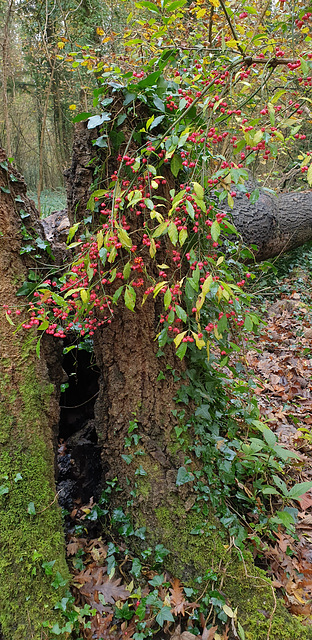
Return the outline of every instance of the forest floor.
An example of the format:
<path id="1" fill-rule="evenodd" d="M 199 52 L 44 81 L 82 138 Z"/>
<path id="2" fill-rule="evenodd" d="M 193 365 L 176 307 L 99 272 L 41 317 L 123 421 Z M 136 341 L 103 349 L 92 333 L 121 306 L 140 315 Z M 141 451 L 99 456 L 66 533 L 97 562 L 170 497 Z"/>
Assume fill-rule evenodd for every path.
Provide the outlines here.
<path id="1" fill-rule="evenodd" d="M 296 452 L 298 459 L 286 468 L 285 481 L 289 485 L 312 480 L 312 251 L 308 249 L 301 249 L 290 258 L 283 258 L 278 265 L 278 273 L 274 276 L 263 277 L 261 281 L 262 295 L 257 297 L 257 307 L 264 321 L 260 333 L 250 344 L 244 355 L 246 374 L 256 382 L 256 393 L 262 418 L 274 433 L 283 447 Z M 67 553 L 71 569 L 74 574 L 74 592 L 77 605 L 83 606 L 87 603 L 94 611 L 89 624 L 90 628 L 83 631 L 85 640 L 93 638 L 132 638 L 142 640 L 148 636 L 148 617 L 145 610 L 154 611 L 154 617 L 150 615 L 151 627 L 157 622 L 168 633 L 173 614 L 194 614 L 198 606 L 195 590 L 183 588 L 182 584 L 164 571 L 162 563 L 165 556 L 159 555 L 159 563 L 156 568 L 133 557 L 127 547 L 127 538 L 122 542 L 114 537 L 113 528 L 102 537 L 95 521 L 105 510 L 105 502 L 95 506 L 92 498 L 88 505 L 76 504 L 69 517 L 72 523 L 68 537 Z M 287 503 L 296 523 L 293 533 L 281 525 L 271 538 L 263 541 L 261 564 L 266 570 L 291 613 L 298 615 L 309 624 L 312 614 L 312 489 L 299 499 Z M 193 621 L 182 634 L 179 626 L 168 636 L 182 640 L 228 638 L 229 627 L 225 624 L 223 636 L 218 634 L 215 618 L 210 619 L 208 630 L 204 615 L 199 613 L 197 627 Z M 231 617 L 231 609 L 225 605 L 225 609 Z M 165 606 L 158 610 L 156 590 L 159 604 Z M 138 589 L 134 582 L 142 584 Z"/>
<path id="2" fill-rule="evenodd" d="M 289 266 L 290 272 L 281 279 L 275 278 L 275 287 L 269 292 L 279 298 L 265 302 L 264 325 L 257 340 L 256 346 L 248 351 L 246 356 L 249 372 L 254 374 L 258 384 L 256 392 L 262 418 L 278 438 L 278 443 L 285 448 L 296 452 L 299 459 L 287 468 L 285 482 L 291 484 L 312 480 L 312 278 L 312 271 L 310 262 L 311 250 L 305 252 L 301 249 L 297 254 L 297 261 Z M 282 590 L 286 605 L 292 613 L 309 618 L 312 613 L 312 489 L 292 503 L 292 512 L 296 521 L 294 536 L 288 534 L 283 527 L 275 534 L 276 544 L 270 543 L 264 551 L 274 586 Z M 287 268 L 287 259 L 281 265 Z"/>

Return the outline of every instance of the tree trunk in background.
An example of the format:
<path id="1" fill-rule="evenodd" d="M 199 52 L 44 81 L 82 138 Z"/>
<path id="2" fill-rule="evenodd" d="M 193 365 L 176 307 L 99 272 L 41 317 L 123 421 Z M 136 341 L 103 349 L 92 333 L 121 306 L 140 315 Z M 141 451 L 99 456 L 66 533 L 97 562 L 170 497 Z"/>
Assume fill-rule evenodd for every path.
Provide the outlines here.
<path id="1" fill-rule="evenodd" d="M 234 206 L 232 213 L 234 224 L 247 245 L 255 244 L 258 248 L 256 255 L 257 261 L 269 259 L 289 251 L 304 244 L 312 239 L 312 191 L 300 192 L 281 193 L 275 196 L 260 189 L 260 197 L 254 205 L 249 202 L 246 195 L 238 194 L 234 201 Z"/>
<path id="2" fill-rule="evenodd" d="M 12 154 L 11 141 L 11 131 L 9 113 L 8 96 L 8 92 L 7 88 L 10 63 L 9 54 L 10 32 L 10 25 L 13 8 L 13 0 L 9 0 L 5 20 L 2 45 L 1 44 L 2 52 L 2 95 L 4 119 L 5 131 L 5 144 L 9 158 Z"/>
<path id="3" fill-rule="evenodd" d="M 26 268 L 20 253 L 21 244 L 20 223 L 18 208 L 22 208 L 29 214 L 30 226 L 38 228 L 37 212 L 26 196 L 26 187 L 20 176 L 7 164 L 4 152 L 0 150 L 0 173 L 1 196 L 0 201 L 0 370 L 0 515 L 0 627 L 4 640 L 41 640 L 49 637 L 47 630 L 42 628 L 42 623 L 46 621 L 63 625 L 54 605 L 62 597 L 61 588 L 56 589 L 50 585 L 57 570 L 68 580 L 68 570 L 65 559 L 64 539 L 60 509 L 55 498 L 55 484 L 54 477 L 56 433 L 59 417 L 59 406 L 58 397 L 61 369 L 55 357 L 55 346 L 47 343 L 39 361 L 35 353 L 36 337 L 26 332 L 19 332 L 14 335 L 14 328 L 7 321 L 2 306 L 7 304 L 11 310 L 21 305 L 21 299 L 16 299 L 16 291 L 25 279 Z M 46 576 L 41 563 L 54 561 L 53 576 Z M 26 320 L 26 315 L 16 316 L 13 310 L 11 317 L 16 325 Z M 53 374 L 53 379 L 49 375 L 49 369 Z"/>

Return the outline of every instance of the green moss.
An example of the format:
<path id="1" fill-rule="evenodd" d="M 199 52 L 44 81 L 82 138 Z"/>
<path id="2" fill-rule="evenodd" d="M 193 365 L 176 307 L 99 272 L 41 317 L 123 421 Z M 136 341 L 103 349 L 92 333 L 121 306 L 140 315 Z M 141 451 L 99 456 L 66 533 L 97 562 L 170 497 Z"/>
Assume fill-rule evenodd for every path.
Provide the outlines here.
<path id="1" fill-rule="evenodd" d="M 274 599 L 270 582 L 264 572 L 254 566 L 251 556 L 247 553 L 243 561 L 236 549 L 229 550 L 227 534 L 212 513 L 207 523 L 203 526 L 201 515 L 191 510 L 186 513 L 184 502 L 176 496 L 172 503 L 155 509 L 156 525 L 149 533 L 151 539 L 154 544 L 162 542 L 171 552 L 166 561 L 166 568 L 176 577 L 180 578 L 185 583 L 194 586 L 194 578 L 212 569 L 219 574 L 220 582 L 222 578 L 222 590 L 233 609 L 238 608 L 238 620 L 244 629 L 246 640 L 266 640 L 274 605 Z M 288 613 L 281 601 L 277 601 L 276 610 L 273 617 L 269 640 L 312 640 L 312 628 L 304 626 L 299 620 Z M 190 532 L 202 527 L 202 533 L 196 536 Z"/>
<path id="2" fill-rule="evenodd" d="M 62 626 L 58 611 L 53 610 L 56 603 L 62 596 L 60 590 L 50 586 L 54 577 L 46 576 L 41 566 L 43 562 L 55 560 L 53 572 L 59 571 L 65 579 L 70 578 L 65 559 L 63 534 L 60 510 L 55 500 L 54 477 L 54 459 L 51 435 L 47 429 L 48 400 L 52 390 L 51 385 L 46 385 L 39 379 L 30 354 L 28 359 L 21 358 L 16 364 L 19 379 L 23 380 L 19 387 L 19 393 L 9 384 L 1 384 L 2 401 L 0 411 L 0 441 L 3 445 L 0 455 L 0 466 L 1 472 L 0 483 L 8 487 L 10 492 L 0 497 L 0 516 L 1 520 L 0 535 L 0 625 L 5 640 L 40 640 L 46 637 L 42 625 L 43 621 L 57 622 Z M 30 502 L 34 503 L 36 515 L 30 515 L 27 510 Z"/>
<path id="3" fill-rule="evenodd" d="M 137 494 L 147 498 L 151 491 L 151 485 L 149 481 L 150 480 L 145 479 L 145 477 L 142 478 L 140 477 L 137 482 Z"/>

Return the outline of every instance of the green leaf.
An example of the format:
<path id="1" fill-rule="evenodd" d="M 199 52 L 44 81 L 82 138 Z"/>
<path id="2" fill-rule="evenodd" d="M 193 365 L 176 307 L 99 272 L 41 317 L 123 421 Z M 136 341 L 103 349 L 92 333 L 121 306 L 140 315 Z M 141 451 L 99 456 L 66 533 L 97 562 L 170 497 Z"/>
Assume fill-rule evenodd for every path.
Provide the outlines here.
<path id="1" fill-rule="evenodd" d="M 136 617 L 137 615 L 140 621 L 144 620 L 146 613 L 146 609 L 145 605 L 141 602 L 135 611 Z M 145 640 L 146 637 L 145 634 L 133 634 L 137 636 L 140 635 L 142 635 L 142 640 Z"/>
<path id="2" fill-rule="evenodd" d="M 164 113 L 165 111 L 165 106 L 163 101 L 157 96 L 156 95 L 153 99 L 153 100 L 155 107 Z"/>
<path id="3" fill-rule="evenodd" d="M 171 611 L 170 607 L 166 606 L 164 606 L 157 615 L 156 618 L 156 622 L 160 625 L 158 626 L 162 627 L 165 621 L 174 622 L 174 618 L 171 612 Z"/>
<path id="4" fill-rule="evenodd" d="M 3 495 L 8 494 L 9 492 L 9 487 L 5 485 L 1 485 L 0 488 L 0 496 Z"/>
<path id="5" fill-rule="evenodd" d="M 306 482 L 298 483 L 291 488 L 288 493 L 288 497 L 293 499 L 297 499 L 301 496 L 303 495 L 312 488 L 312 481 L 308 481 Z"/>
<path id="6" fill-rule="evenodd" d="M 51 583 L 54 588 L 57 589 L 66 585 L 67 583 L 67 582 L 62 576 L 59 571 L 57 571 L 53 582 Z"/>
<path id="7" fill-rule="evenodd" d="M 182 360 L 186 352 L 187 348 L 187 342 L 181 342 L 178 348 L 177 347 L 176 355 L 178 356 L 180 360 Z"/>
<path id="8" fill-rule="evenodd" d="M 202 186 L 198 183 L 197 182 L 193 182 L 193 186 L 196 196 L 201 200 L 203 200 L 204 196 L 204 190 Z"/>
<path id="9" fill-rule="evenodd" d="M 152 86 L 156 84 L 158 79 L 161 74 L 161 69 L 150 74 L 145 78 L 138 82 L 136 86 L 140 89 L 143 89 Z M 159 8 L 155 5 L 151 5 L 153 6 L 155 11 L 157 10 L 158 14 L 159 12 Z M 147 4 L 153 4 L 149 2 L 148 2 Z M 143 2 L 140 4 L 144 4 Z"/>
<path id="10" fill-rule="evenodd" d="M 90 112 L 81 112 L 73 118 L 73 123 L 77 123 L 88 119 L 93 114 Z"/>
<path id="11" fill-rule="evenodd" d="M 176 226 L 174 222 L 171 222 L 168 228 L 168 235 L 173 245 L 176 246 L 178 239 L 178 231 Z"/>
<path id="12" fill-rule="evenodd" d="M 246 636 L 245 638 L 245 633 L 243 628 L 239 621 L 237 621 L 238 632 L 240 637 L 240 640 L 245 640 Z"/>
<path id="13" fill-rule="evenodd" d="M 250 195 L 249 201 L 251 204 L 255 204 L 259 198 L 260 194 L 260 192 L 258 188 L 257 188 L 251 192 L 251 197 Z"/>
<path id="14" fill-rule="evenodd" d="M 113 296 L 112 301 L 115 304 L 117 304 L 117 302 L 121 294 L 124 287 L 124 285 L 121 285 L 116 291 Z"/>
<path id="15" fill-rule="evenodd" d="M 103 122 L 107 122 L 110 121 L 110 113 L 105 112 L 100 115 L 93 116 L 89 118 L 87 128 L 89 129 L 93 129 L 103 124 Z"/>
<path id="16" fill-rule="evenodd" d="M 166 8 L 169 12 L 171 12 L 182 7 L 186 4 L 186 0 L 174 0 L 174 1 L 167 5 Z"/>
<path id="17" fill-rule="evenodd" d="M 71 241 L 79 227 L 79 223 L 80 222 L 76 223 L 69 229 L 69 231 L 67 239 L 67 243 Z"/>
<path id="18" fill-rule="evenodd" d="M 164 306 L 166 311 L 167 309 L 170 304 L 172 299 L 172 295 L 170 290 L 169 287 L 168 287 L 164 296 Z"/>
<path id="19" fill-rule="evenodd" d="M 157 544 L 155 547 L 155 563 L 157 564 L 159 563 L 163 563 L 165 557 L 167 557 L 170 553 L 170 551 L 169 550 L 165 548 L 163 544 Z"/>
<path id="20" fill-rule="evenodd" d="M 217 241 L 220 235 L 220 231 L 221 231 L 219 223 L 215 220 L 212 225 L 210 230 L 212 238 L 215 242 Z"/>
<path id="21" fill-rule="evenodd" d="M 137 578 L 140 576 L 142 568 L 142 565 L 139 559 L 138 558 L 134 558 L 130 572 L 133 576 Z"/>
<path id="22" fill-rule="evenodd" d="M 57 560 L 53 560 L 49 562 L 48 561 L 44 561 L 41 566 L 44 570 L 46 575 L 52 575 L 53 573 L 53 567 L 56 561 Z"/>
<path id="23" fill-rule="evenodd" d="M 123 272 L 123 276 L 125 280 L 128 280 L 129 277 L 131 272 L 131 265 L 129 261 L 124 267 Z"/>
<path id="24" fill-rule="evenodd" d="M 31 515 L 36 515 L 36 511 L 35 507 L 34 502 L 30 502 L 28 505 L 27 510 L 28 514 Z"/>
<path id="25" fill-rule="evenodd" d="M 134 289 L 131 285 L 127 285 L 125 291 L 124 298 L 125 304 L 128 309 L 132 311 L 134 311 L 135 304 L 136 298 L 136 293 Z"/>
<path id="26" fill-rule="evenodd" d="M 179 306 L 180 305 L 175 305 L 175 309 L 177 317 L 183 321 L 184 323 L 187 322 L 188 317 L 187 314 L 184 309 Z"/>
<path id="27" fill-rule="evenodd" d="M 163 115 L 156 117 L 153 121 L 150 127 L 150 131 L 151 130 L 155 128 L 161 123 L 165 116 Z"/>
<path id="28" fill-rule="evenodd" d="M 252 331 L 253 327 L 253 322 L 249 314 L 247 314 L 245 318 L 244 327 L 245 330 L 248 331 Z"/>
<path id="29" fill-rule="evenodd" d="M 273 474 L 272 478 L 276 485 L 282 492 L 285 497 L 288 497 L 289 494 L 286 483 L 278 476 L 274 475 Z"/>
<path id="30" fill-rule="evenodd" d="M 193 221 L 195 218 L 195 213 L 194 208 L 191 202 L 187 200 L 185 202 L 186 209 L 188 214 L 191 218 Z"/>
<path id="31" fill-rule="evenodd" d="M 140 0 L 140 2 L 136 2 L 135 5 L 138 8 L 146 8 L 155 13 L 160 13 L 160 9 L 158 8 L 156 4 L 147 0 Z"/>
<path id="32" fill-rule="evenodd" d="M 55 635 L 60 635 L 62 632 L 61 628 L 60 628 L 58 623 L 59 622 L 55 623 L 51 630 L 51 634 L 52 633 Z"/>
<path id="33" fill-rule="evenodd" d="M 171 160 L 170 167 L 172 173 L 176 178 L 181 168 L 182 170 L 182 159 L 180 155 L 176 154 L 174 154 Z"/>
<path id="34" fill-rule="evenodd" d="M 269 428 L 265 428 L 263 431 L 263 436 L 269 447 L 273 449 L 277 441 L 277 439 L 275 435 Z"/>
<path id="35" fill-rule="evenodd" d="M 186 467 L 180 467 L 178 471 L 176 482 L 176 486 L 181 486 L 186 483 L 193 481 L 195 479 L 193 474 L 189 472 L 184 468 Z"/>

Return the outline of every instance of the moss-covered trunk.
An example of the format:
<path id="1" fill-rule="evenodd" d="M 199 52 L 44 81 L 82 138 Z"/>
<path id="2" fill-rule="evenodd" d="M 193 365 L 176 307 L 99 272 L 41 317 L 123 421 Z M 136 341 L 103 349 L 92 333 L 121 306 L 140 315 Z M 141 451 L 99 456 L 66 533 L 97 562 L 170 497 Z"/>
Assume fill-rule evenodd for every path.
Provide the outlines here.
<path id="1" fill-rule="evenodd" d="M 153 302 L 148 302 L 135 314 L 123 308 L 115 316 L 110 326 L 97 335 L 95 351 L 102 375 L 102 383 L 96 406 L 97 425 L 103 453 L 103 468 L 107 469 L 106 480 L 116 477 L 123 492 L 116 494 L 114 507 L 126 506 L 135 525 L 146 528 L 147 543 L 151 545 L 162 544 L 171 552 L 166 559 L 166 569 L 187 584 L 192 584 L 195 577 L 202 576 L 212 568 L 218 575 L 219 581 L 217 585 L 226 596 L 228 604 L 234 609 L 238 606 L 238 620 L 244 628 L 246 640 L 265 640 L 268 636 L 272 640 L 303 640 L 312 637 L 312 629 L 304 627 L 299 620 L 290 616 L 275 595 L 270 583 L 263 572 L 256 568 L 249 554 L 244 558 L 216 517 L 212 509 L 208 519 L 193 508 L 196 500 L 195 482 L 177 483 L 178 471 L 180 467 L 196 472 L 196 461 L 186 462 L 189 457 L 178 442 L 175 428 L 181 425 L 177 416 L 180 407 L 173 401 L 178 388 L 183 382 L 184 374 L 171 353 L 157 357 L 157 347 L 154 340 L 157 311 Z M 199 528 L 201 535 L 190 533 Z"/>
<path id="2" fill-rule="evenodd" d="M 7 163 L 4 153 L 1 150 L 0 188 L 0 306 L 1 310 L 0 329 L 0 490 L 0 627 L 4 640 L 37 640 L 48 637 L 48 629 L 41 627 L 45 621 L 62 626 L 55 604 L 61 598 L 60 573 L 63 579 L 68 579 L 60 509 L 57 504 L 54 479 L 54 430 L 58 422 L 58 404 L 54 387 L 49 378 L 46 359 L 42 353 L 40 361 L 35 353 L 36 337 L 28 332 L 15 333 L 5 316 L 3 304 L 13 310 L 17 307 L 16 290 L 22 284 L 26 271 L 20 252 L 21 244 L 20 218 L 18 213 L 21 207 L 28 214 L 32 226 L 36 225 L 34 208 L 26 196 L 26 189 L 22 180 Z M 41 564 L 55 561 L 50 576 L 46 576 Z M 18 316 L 12 311 L 11 317 L 17 326 L 21 319 L 26 320 L 25 315 Z"/>

